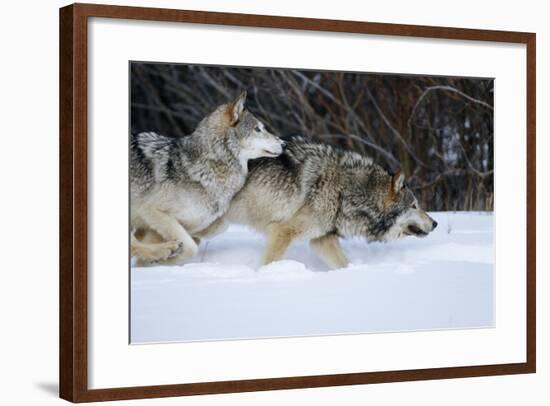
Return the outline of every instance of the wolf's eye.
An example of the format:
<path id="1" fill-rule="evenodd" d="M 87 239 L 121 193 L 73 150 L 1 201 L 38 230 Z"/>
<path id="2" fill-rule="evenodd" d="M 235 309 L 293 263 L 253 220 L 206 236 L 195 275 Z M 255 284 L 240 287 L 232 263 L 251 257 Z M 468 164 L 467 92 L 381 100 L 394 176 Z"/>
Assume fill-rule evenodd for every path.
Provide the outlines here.
<path id="1" fill-rule="evenodd" d="M 259 126 L 256 126 L 254 129 L 255 132 L 260 132 L 261 130 Z"/>
<path id="2" fill-rule="evenodd" d="M 417 205 L 415 202 L 412 206 L 412 209 L 416 209 L 414 210 L 418 209 Z"/>

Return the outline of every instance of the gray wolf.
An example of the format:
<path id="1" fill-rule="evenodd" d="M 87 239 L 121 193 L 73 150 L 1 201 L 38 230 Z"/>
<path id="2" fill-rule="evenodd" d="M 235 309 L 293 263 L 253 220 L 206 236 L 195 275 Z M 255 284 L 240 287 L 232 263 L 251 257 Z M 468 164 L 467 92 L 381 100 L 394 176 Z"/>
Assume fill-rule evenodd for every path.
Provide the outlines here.
<path id="1" fill-rule="evenodd" d="M 131 253 L 142 264 L 171 260 L 175 262 L 183 261 L 195 255 L 198 248 L 196 235 L 209 226 L 226 212 L 233 197 L 244 185 L 248 169 L 248 160 L 262 157 L 276 157 L 283 151 L 284 141 L 267 131 L 263 123 L 244 108 L 246 93 L 242 94 L 234 100 L 220 106 L 202 120 L 191 135 L 179 138 L 168 137 L 150 132 L 133 135 L 130 142 Z M 152 229 L 161 239 L 148 239 L 144 236 Z"/>
<path id="2" fill-rule="evenodd" d="M 411 235 L 422 237 L 427 235 L 438 225 L 427 213 L 418 207 L 417 200 L 406 183 L 402 172 L 392 175 L 368 158 L 354 152 L 341 150 L 328 145 L 312 143 L 299 136 L 288 141 L 284 153 L 275 159 L 261 159 L 250 163 L 249 174 L 245 185 L 234 197 L 226 214 L 202 232 L 206 235 L 213 235 L 223 229 L 226 223 L 246 224 L 266 234 L 267 242 L 263 259 L 264 264 L 281 259 L 291 243 L 296 240 L 309 240 L 311 248 L 330 268 L 341 268 L 348 265 L 348 260 L 340 244 L 340 239 L 356 236 L 364 237 L 370 241 L 389 241 Z"/>

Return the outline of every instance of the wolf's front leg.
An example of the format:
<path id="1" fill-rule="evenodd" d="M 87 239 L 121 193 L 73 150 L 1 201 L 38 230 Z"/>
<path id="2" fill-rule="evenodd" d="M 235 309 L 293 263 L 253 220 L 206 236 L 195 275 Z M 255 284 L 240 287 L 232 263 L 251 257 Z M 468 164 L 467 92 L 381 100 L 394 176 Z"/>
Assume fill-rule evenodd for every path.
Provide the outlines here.
<path id="1" fill-rule="evenodd" d="M 210 238 L 215 236 L 223 232 L 227 229 L 229 224 L 225 221 L 223 216 L 216 220 L 211 224 L 203 230 L 197 233 L 195 233 L 194 237 L 200 240 L 202 238 Z"/>
<path id="2" fill-rule="evenodd" d="M 267 244 L 262 263 L 264 265 L 268 264 L 274 261 L 281 260 L 284 254 L 295 237 L 295 232 L 291 226 L 274 223 L 269 225 L 267 231 Z"/>
<path id="3" fill-rule="evenodd" d="M 177 220 L 177 219 L 155 208 L 149 208 L 146 210 L 142 210 L 140 214 L 141 219 L 152 229 L 158 233 L 165 242 L 175 242 L 182 245 L 183 249 L 181 253 L 175 259 L 176 262 L 181 262 L 194 256 L 198 250 L 198 246 L 194 239 Z"/>
<path id="4" fill-rule="evenodd" d="M 313 250 L 330 268 L 334 269 L 343 268 L 347 266 L 349 262 L 339 242 L 339 237 L 333 234 L 329 234 L 310 241 L 310 245 Z"/>

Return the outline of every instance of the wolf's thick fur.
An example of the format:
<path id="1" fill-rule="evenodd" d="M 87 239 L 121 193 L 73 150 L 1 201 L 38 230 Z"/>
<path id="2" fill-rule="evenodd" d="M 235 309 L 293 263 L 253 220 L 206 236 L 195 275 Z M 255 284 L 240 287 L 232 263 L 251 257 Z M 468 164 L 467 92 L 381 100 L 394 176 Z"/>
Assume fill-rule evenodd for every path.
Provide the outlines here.
<path id="1" fill-rule="evenodd" d="M 402 174 L 391 175 L 370 159 L 353 152 L 339 150 L 328 145 L 311 143 L 297 136 L 288 142 L 284 153 L 275 159 L 262 159 L 249 163 L 250 169 L 246 184 L 235 196 L 227 213 L 202 233 L 206 235 L 219 232 L 225 222 L 247 224 L 267 235 L 267 244 L 263 259 L 264 264 L 281 259 L 289 245 L 296 239 L 309 240 L 312 249 L 332 268 L 342 268 L 349 263 L 339 243 L 340 238 L 361 236 L 373 241 L 389 241 L 408 235 L 424 236 L 433 230 L 437 224 L 427 213 L 417 207 L 417 201 L 412 192 L 406 185 Z"/>
<path id="2" fill-rule="evenodd" d="M 220 106 L 212 113 L 202 120 L 193 134 L 180 138 L 167 137 L 153 133 L 142 133 L 132 136 L 130 147 L 131 221 L 132 232 L 131 252 L 142 263 L 158 262 L 172 258 L 178 262 L 194 256 L 197 250 L 196 234 L 201 232 L 226 212 L 233 197 L 243 186 L 246 178 L 248 160 L 261 157 L 275 157 L 282 152 L 284 142 L 267 131 L 262 123 L 243 107 L 247 94 L 243 93 L 236 100 Z M 159 242 L 136 239 L 135 233 L 142 233 L 153 229 L 163 240 Z"/>

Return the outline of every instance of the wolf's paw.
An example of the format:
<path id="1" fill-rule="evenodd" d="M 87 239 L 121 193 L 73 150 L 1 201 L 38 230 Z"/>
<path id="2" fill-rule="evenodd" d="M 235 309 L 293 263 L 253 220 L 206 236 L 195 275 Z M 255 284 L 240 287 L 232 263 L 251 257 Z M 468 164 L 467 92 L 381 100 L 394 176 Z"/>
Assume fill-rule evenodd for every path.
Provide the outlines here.
<path id="1" fill-rule="evenodd" d="M 179 251 L 179 254 L 176 254 L 165 261 L 165 264 L 170 265 L 182 265 L 186 264 L 189 260 L 197 255 L 198 251 L 198 246 L 194 244 L 185 245 L 182 250 Z"/>
<path id="2" fill-rule="evenodd" d="M 159 257 L 156 262 L 160 262 L 179 256 L 183 251 L 183 243 L 178 241 L 171 241 L 162 243 L 159 252 Z"/>
<path id="3" fill-rule="evenodd" d="M 179 256 L 183 251 L 183 243 L 178 241 L 170 241 L 166 242 L 139 247 L 136 253 L 137 259 L 136 266 L 149 266 L 164 263 L 169 260 Z"/>

